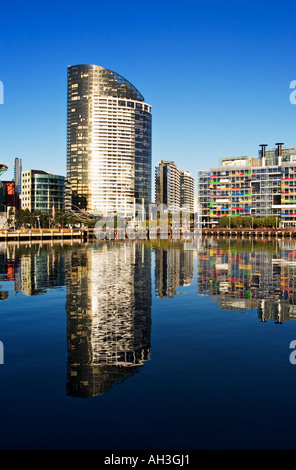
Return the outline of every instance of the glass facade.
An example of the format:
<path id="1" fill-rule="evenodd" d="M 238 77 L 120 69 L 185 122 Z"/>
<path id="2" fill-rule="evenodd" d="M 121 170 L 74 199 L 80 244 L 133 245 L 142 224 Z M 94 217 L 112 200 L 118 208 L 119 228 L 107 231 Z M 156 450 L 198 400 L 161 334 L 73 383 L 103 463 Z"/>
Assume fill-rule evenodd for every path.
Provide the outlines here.
<path id="1" fill-rule="evenodd" d="M 132 84 L 115 72 L 96 65 L 79 65 L 68 67 L 67 176 L 71 184 L 73 209 L 78 208 L 93 213 L 98 212 L 104 215 L 115 212 L 124 204 L 131 208 L 135 202 L 146 205 L 146 211 L 151 200 L 151 106 L 144 102 L 144 98 Z"/>
<path id="2" fill-rule="evenodd" d="M 55 175 L 36 170 L 31 170 L 22 173 L 22 181 L 21 204 L 22 209 L 29 209 L 31 212 L 37 210 L 41 211 L 43 213 L 51 213 L 54 205 L 55 211 L 64 211 L 65 176 Z"/>
<path id="3" fill-rule="evenodd" d="M 274 166 L 278 165 L 282 162 L 288 162 L 294 159 L 295 162 L 296 158 L 296 151 L 294 147 L 284 147 L 282 148 L 281 149 L 281 162 L 279 160 L 279 152 L 278 148 L 269 149 L 265 149 L 265 165 L 268 166 Z M 259 158 L 262 158 L 262 150 L 263 149 L 259 150 Z"/>

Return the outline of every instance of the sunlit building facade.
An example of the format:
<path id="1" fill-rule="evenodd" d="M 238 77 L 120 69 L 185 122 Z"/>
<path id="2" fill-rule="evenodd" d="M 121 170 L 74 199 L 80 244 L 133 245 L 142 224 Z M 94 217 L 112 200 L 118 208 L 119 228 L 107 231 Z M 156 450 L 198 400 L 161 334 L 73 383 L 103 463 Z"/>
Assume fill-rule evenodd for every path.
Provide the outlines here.
<path id="1" fill-rule="evenodd" d="M 96 65 L 77 65 L 68 67 L 67 144 L 67 177 L 71 183 L 73 209 L 85 210 L 91 213 L 100 213 L 104 215 L 116 212 L 123 207 L 132 208 L 136 203 L 145 205 L 147 211 L 151 199 L 151 106 L 145 102 L 144 97 L 133 85 L 120 75 L 112 71 Z"/>
<path id="2" fill-rule="evenodd" d="M 176 210 L 185 205 L 192 213 L 194 210 L 194 180 L 191 174 L 186 171 L 181 171 L 173 161 L 169 161 L 161 160 L 155 168 L 155 181 L 156 203 L 166 205 L 171 210 Z"/>
<path id="3" fill-rule="evenodd" d="M 239 216 L 257 218 L 275 217 L 278 224 L 281 223 L 282 227 L 296 227 L 296 151 L 294 147 L 282 147 L 280 142 L 275 149 L 265 149 L 266 145 L 262 143 L 258 158 L 247 156 L 238 157 L 220 158 L 220 165 L 209 170 L 198 172 L 198 203 L 201 207 L 203 227 L 211 227 L 218 226 L 220 218 L 224 216 L 230 218 Z"/>
<path id="4" fill-rule="evenodd" d="M 187 207 L 190 212 L 194 212 L 194 179 L 191 174 L 187 171 L 185 171 L 180 173 L 180 201 L 181 207 Z"/>
<path id="5" fill-rule="evenodd" d="M 51 174 L 40 170 L 29 170 L 29 171 L 22 172 L 21 209 L 27 209 L 32 212 L 36 210 L 40 211 L 43 213 L 50 213 L 54 210 L 55 212 L 60 211 L 64 211 L 65 178 L 64 176 Z"/>

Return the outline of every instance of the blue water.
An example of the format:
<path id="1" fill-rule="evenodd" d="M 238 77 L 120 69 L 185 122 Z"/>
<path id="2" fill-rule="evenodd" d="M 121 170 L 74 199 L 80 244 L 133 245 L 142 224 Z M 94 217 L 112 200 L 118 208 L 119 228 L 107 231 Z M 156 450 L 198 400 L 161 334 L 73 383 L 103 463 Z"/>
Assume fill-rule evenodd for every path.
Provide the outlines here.
<path id="1" fill-rule="evenodd" d="M 290 363 L 290 342 L 296 338 L 296 323 L 294 319 L 294 266 L 289 255 L 295 251 L 293 247 L 235 245 L 223 250 L 224 267 L 220 272 L 221 256 L 218 243 L 213 242 L 199 250 L 192 251 L 183 258 L 184 249 L 177 246 L 143 246 L 139 243 L 79 246 L 0 247 L 0 291 L 6 292 L 0 302 L 0 339 L 4 346 L 4 364 L 0 365 L 1 449 L 295 449 L 294 428 L 296 417 L 296 366 Z M 259 285 L 248 288 L 263 267 L 280 258 L 289 262 L 278 265 Z M 251 262 L 249 267 L 231 282 L 237 253 L 244 254 L 244 263 Z M 270 302 L 267 318 L 263 322 L 260 308 L 264 300 Z M 217 284 L 228 282 L 228 292 L 217 295 Z M 200 266 L 208 278 L 205 284 L 200 281 Z M 252 253 L 261 253 L 261 262 L 255 263 Z M 236 290 L 229 285 L 236 281 Z M 263 298 L 264 289 L 270 293 Z M 242 266 L 242 258 L 235 267 Z M 277 293 L 272 299 L 272 288 Z"/>

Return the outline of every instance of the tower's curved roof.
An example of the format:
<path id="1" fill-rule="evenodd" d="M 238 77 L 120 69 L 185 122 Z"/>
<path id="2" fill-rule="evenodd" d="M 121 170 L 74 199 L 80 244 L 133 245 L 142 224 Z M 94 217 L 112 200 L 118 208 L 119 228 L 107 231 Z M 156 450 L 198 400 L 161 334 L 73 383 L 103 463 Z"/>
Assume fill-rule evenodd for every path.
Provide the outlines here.
<path id="1" fill-rule="evenodd" d="M 116 83 L 117 91 L 121 93 L 124 89 L 129 95 L 130 93 L 135 96 L 134 97 L 133 99 L 141 101 L 144 101 L 144 98 L 142 94 L 127 80 L 123 77 L 117 73 L 108 69 L 102 69 L 106 71 L 107 71 L 108 77 L 108 78 L 112 80 L 113 79 Z"/>
<path id="2" fill-rule="evenodd" d="M 140 101 L 144 101 L 143 95 L 127 80 L 119 74 L 111 70 L 97 65 L 89 64 L 78 64 L 80 65 L 71 66 L 67 67 L 73 71 L 78 70 L 82 73 L 93 71 L 94 75 L 97 79 L 98 93 L 102 96 L 110 96 L 118 98 L 123 98 L 135 100 Z"/>

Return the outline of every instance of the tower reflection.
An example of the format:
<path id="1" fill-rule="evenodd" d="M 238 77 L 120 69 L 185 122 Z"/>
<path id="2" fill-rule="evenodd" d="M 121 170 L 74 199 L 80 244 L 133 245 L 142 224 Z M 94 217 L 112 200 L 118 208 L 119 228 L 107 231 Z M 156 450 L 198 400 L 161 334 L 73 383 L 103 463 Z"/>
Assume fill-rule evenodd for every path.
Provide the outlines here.
<path id="1" fill-rule="evenodd" d="M 162 298 L 167 297 L 172 297 L 178 293 L 176 289 L 180 286 L 188 286 L 192 283 L 194 269 L 193 266 L 193 251 L 188 251 L 178 248 L 171 247 L 169 248 L 157 247 L 155 253 L 155 280 L 157 296 Z"/>
<path id="2" fill-rule="evenodd" d="M 109 391 L 112 387 L 137 373 L 146 361 L 150 359 L 151 315 L 151 252 L 142 246 L 135 244 L 110 245 L 106 244 L 67 253 L 65 264 L 67 295 L 66 307 L 67 321 L 68 375 L 67 392 L 68 396 L 87 397 L 101 395 Z"/>

